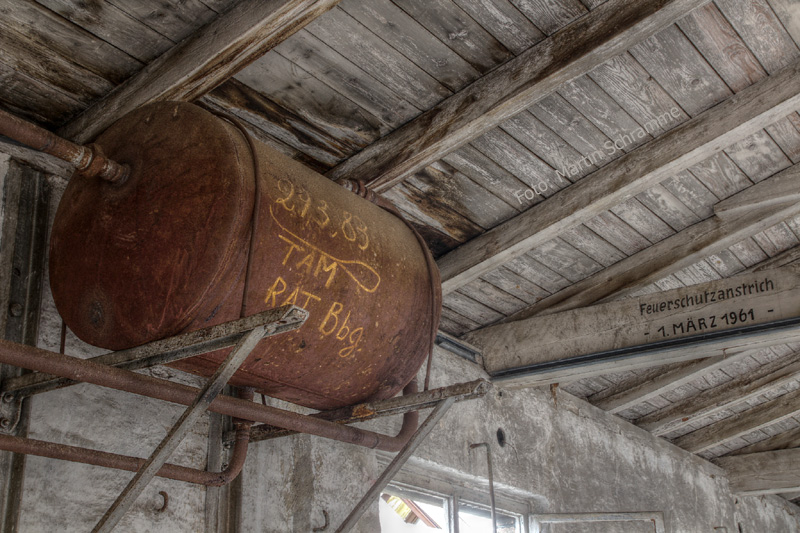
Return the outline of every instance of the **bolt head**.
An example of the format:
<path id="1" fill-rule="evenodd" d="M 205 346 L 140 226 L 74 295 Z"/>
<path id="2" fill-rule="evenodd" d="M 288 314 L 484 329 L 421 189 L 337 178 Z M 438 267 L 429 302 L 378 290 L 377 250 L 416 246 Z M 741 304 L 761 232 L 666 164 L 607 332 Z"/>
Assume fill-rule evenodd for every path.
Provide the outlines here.
<path id="1" fill-rule="evenodd" d="M 10 427 L 11 423 L 11 421 L 5 418 L 0 418 L 0 428 L 4 429 L 8 429 Z"/>
<path id="2" fill-rule="evenodd" d="M 2 395 L 2 402 L 8 404 L 12 403 L 15 399 L 15 398 L 14 394 L 10 393 L 6 393 Z"/>
<path id="3" fill-rule="evenodd" d="M 9 308 L 9 312 L 12 317 L 18 317 L 22 316 L 24 310 L 23 305 L 17 302 L 15 302 L 10 304 Z"/>

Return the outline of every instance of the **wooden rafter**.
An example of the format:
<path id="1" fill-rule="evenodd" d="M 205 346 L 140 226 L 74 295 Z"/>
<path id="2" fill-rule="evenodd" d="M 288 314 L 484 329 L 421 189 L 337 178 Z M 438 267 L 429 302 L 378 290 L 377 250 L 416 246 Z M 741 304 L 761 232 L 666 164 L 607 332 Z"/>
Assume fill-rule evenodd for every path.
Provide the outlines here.
<path id="1" fill-rule="evenodd" d="M 379 192 L 387 189 L 554 92 L 559 86 L 583 75 L 603 63 L 679 20 L 693 9 L 703 4 L 705 0 L 657 0 L 645 2 L 631 2 L 627 0 L 610 0 L 455 94 L 404 126 L 376 142 L 330 171 L 327 175 L 334 179 L 346 178 L 367 180 L 371 188 Z"/>
<path id="2" fill-rule="evenodd" d="M 704 391 L 698 395 L 689 397 L 664 407 L 637 420 L 636 425 L 657 435 L 663 435 L 672 431 L 679 430 L 702 418 L 709 417 L 763 395 L 786 385 L 800 377 L 800 352 L 788 357 L 784 357 L 771 362 L 721 385 Z"/>
<path id="3" fill-rule="evenodd" d="M 231 9 L 166 52 L 106 96 L 92 105 L 59 131 L 60 135 L 81 143 L 90 140 L 126 113 L 148 103 L 159 100 L 192 100 L 205 94 L 337 4 L 339 0 L 246 0 L 236 3 Z"/>
<path id="4" fill-rule="evenodd" d="M 604 211 L 709 157 L 720 150 L 753 134 L 800 107 L 800 62 L 796 62 L 778 73 L 744 90 L 727 100 L 607 165 L 513 218 L 461 246 L 438 260 L 442 276 L 444 294 L 449 293 L 557 236 L 565 230 L 585 222 Z"/>
<path id="5" fill-rule="evenodd" d="M 674 441 L 676 445 L 694 453 L 700 453 L 737 438 L 780 422 L 800 413 L 800 389 L 789 393 L 767 402 L 734 416 L 704 427 L 680 437 Z"/>

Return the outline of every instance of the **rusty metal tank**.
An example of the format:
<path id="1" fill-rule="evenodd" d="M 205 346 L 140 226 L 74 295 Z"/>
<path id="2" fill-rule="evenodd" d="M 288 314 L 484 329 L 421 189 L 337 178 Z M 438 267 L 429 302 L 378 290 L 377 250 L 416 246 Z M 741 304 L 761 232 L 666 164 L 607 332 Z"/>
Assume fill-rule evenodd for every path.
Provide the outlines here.
<path id="1" fill-rule="evenodd" d="M 109 157 L 131 167 L 130 177 L 120 185 L 74 175 L 57 210 L 50 246 L 50 279 L 55 302 L 68 327 L 81 339 L 96 346 L 116 350 L 231 320 L 290 302 L 307 309 L 311 316 L 300 330 L 262 341 L 230 383 L 255 387 L 258 392 L 322 410 L 394 395 L 415 376 L 425 358 L 438 325 L 441 297 L 438 273 L 427 249 L 402 219 L 246 135 L 231 122 L 191 104 L 166 102 L 148 105 L 120 119 L 95 141 Z M 173 363 L 177 368 L 209 376 L 228 352 L 221 351 Z"/>

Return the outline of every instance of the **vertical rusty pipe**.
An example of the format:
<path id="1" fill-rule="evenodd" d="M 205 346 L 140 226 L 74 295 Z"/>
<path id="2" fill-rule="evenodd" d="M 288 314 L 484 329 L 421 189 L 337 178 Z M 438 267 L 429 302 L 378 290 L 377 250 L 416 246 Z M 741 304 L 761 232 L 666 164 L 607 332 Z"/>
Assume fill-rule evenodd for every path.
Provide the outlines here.
<path id="1" fill-rule="evenodd" d="M 164 380 L 55 353 L 28 346 L 0 340 L 0 363 L 8 364 L 71 379 L 184 405 L 191 405 L 198 393 L 198 389 Z M 352 444 L 394 452 L 402 448 L 416 427 L 418 419 L 416 413 L 407 413 L 404 417 L 403 427 L 398 435 L 393 437 L 316 418 L 227 396 L 219 396 L 212 402 L 209 411 L 280 427 Z"/>
<path id="2" fill-rule="evenodd" d="M 129 168 L 104 156 L 99 146 L 93 145 L 82 146 L 71 142 L 56 135 L 49 131 L 24 120 L 0 109 L 0 134 L 10 138 L 37 150 L 56 157 L 74 165 L 77 171 L 82 173 L 89 177 L 97 177 L 112 183 L 122 183 L 128 178 Z"/>
<path id="3" fill-rule="evenodd" d="M 487 455 L 488 478 L 489 486 L 491 510 L 492 532 L 497 533 L 497 525 L 496 508 L 493 475 L 491 451 L 490 445 L 486 442 L 483 443 L 471 444 L 469 449 L 474 449 L 480 447 L 485 447 Z"/>

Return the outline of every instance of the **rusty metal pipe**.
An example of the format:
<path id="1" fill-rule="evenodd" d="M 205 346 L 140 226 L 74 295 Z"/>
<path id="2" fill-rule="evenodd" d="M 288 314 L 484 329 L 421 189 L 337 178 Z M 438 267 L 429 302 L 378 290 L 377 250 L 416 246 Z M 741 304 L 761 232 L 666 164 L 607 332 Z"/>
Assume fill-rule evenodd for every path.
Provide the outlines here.
<path id="1" fill-rule="evenodd" d="M 15 453 L 38 456 L 134 472 L 138 471 L 146 461 L 145 459 L 117 454 L 86 448 L 0 434 L 0 449 Z M 248 450 L 252 421 L 238 419 L 234 420 L 235 436 L 232 453 L 227 467 L 219 472 L 212 472 L 171 464 L 165 464 L 156 475 L 160 477 L 207 486 L 221 487 L 228 484 L 238 476 L 244 465 Z M 241 395 L 244 400 L 252 401 L 253 389 L 243 389 Z"/>
<path id="2" fill-rule="evenodd" d="M 0 434 L 0 449 L 16 453 L 50 458 L 134 472 L 138 471 L 144 463 L 145 459 L 33 439 Z M 170 479 L 209 486 L 222 486 L 233 480 L 240 472 L 245 460 L 248 446 L 249 436 L 247 431 L 237 432 L 235 448 L 228 467 L 220 472 L 209 472 L 172 464 L 165 464 L 158 472 L 158 476 Z"/>
<path id="3" fill-rule="evenodd" d="M 200 391 L 196 388 L 76 358 L 0 339 L 0 363 L 6 364 L 119 390 L 183 405 L 190 405 Z M 227 396 L 218 396 L 210 405 L 209 410 L 225 415 L 267 424 L 344 442 L 391 452 L 399 451 L 417 427 L 418 415 L 411 413 L 405 414 L 402 430 L 393 437 L 316 418 Z"/>
<path id="4" fill-rule="evenodd" d="M 99 146 L 95 145 L 88 145 L 84 146 L 73 143 L 46 130 L 5 111 L 0 108 L 0 134 L 26 145 L 34 149 L 48 154 L 75 165 L 77 171 L 89 177 L 97 177 L 112 183 L 123 183 L 129 175 L 129 168 L 114 161 L 104 156 Z"/>

